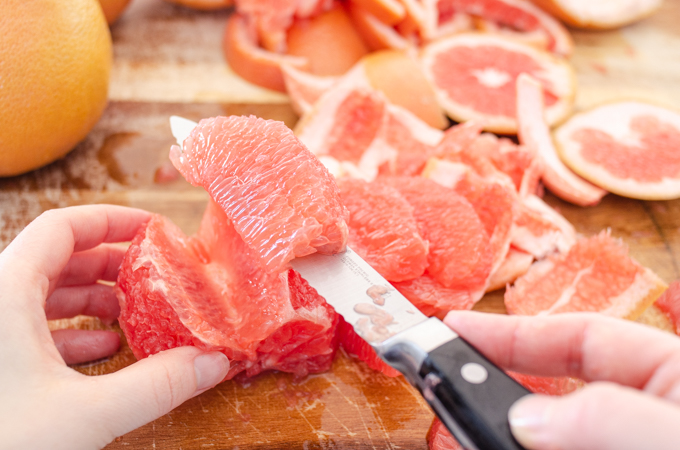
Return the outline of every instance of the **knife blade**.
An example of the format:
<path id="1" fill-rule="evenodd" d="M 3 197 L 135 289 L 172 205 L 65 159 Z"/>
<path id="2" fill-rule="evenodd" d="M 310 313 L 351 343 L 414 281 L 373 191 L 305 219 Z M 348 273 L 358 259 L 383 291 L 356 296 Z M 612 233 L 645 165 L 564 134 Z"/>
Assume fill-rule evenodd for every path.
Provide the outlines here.
<path id="1" fill-rule="evenodd" d="M 524 448 L 512 437 L 508 421 L 508 410 L 516 400 L 530 393 L 437 318 L 427 318 L 354 251 L 348 247 L 345 252 L 332 255 L 314 254 L 293 260 L 290 265 L 354 327 L 358 335 L 368 342 L 385 362 L 401 372 L 421 393 L 427 402 L 460 444 L 468 450 L 516 450 Z"/>

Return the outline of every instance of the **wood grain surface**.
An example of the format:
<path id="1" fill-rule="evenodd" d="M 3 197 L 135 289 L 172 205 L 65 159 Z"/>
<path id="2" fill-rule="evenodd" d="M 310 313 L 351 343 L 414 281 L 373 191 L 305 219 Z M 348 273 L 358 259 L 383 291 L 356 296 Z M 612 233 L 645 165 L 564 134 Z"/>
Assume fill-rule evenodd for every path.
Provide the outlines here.
<path id="1" fill-rule="evenodd" d="M 195 12 L 154 0 L 135 0 L 113 29 L 114 58 L 109 105 L 97 126 L 75 150 L 61 161 L 20 177 L 0 179 L 0 250 L 29 222 L 46 209 L 93 203 L 110 203 L 138 207 L 166 215 L 188 233 L 196 232 L 208 196 L 202 189 L 193 187 L 181 179 L 159 182 L 158 172 L 169 168 L 168 149 L 173 142 L 167 118 L 174 114 L 196 120 L 214 115 L 249 114 L 281 120 L 291 127 L 297 119 L 284 95 L 250 85 L 232 73 L 221 56 L 221 38 L 229 11 L 213 13 Z M 340 352 L 331 372 L 296 381 L 288 374 L 266 373 L 247 381 L 229 381 L 184 404 L 171 413 L 110 443 L 109 449 L 398 449 L 426 449 L 425 436 L 433 416 L 421 398 L 402 378 L 389 379 Z M 578 77 L 577 110 L 620 98 L 645 98 L 680 110 L 680 2 L 667 0 L 659 13 L 638 24 L 611 32 L 574 32 L 576 47 L 572 60 Z M 565 203 L 547 193 L 546 200 L 572 222 L 580 233 L 590 236 L 606 228 L 629 244 L 632 255 L 668 282 L 680 277 L 680 201 L 642 202 L 609 195 L 597 207 L 585 209 Z M 126 345 L 113 359 L 74 368 L 89 375 L 103 375 L 135 362 Z M 108 328 L 94 319 L 80 317 L 73 320 L 52 321 L 50 327 Z M 504 313 L 501 291 L 487 295 L 475 309 Z"/>

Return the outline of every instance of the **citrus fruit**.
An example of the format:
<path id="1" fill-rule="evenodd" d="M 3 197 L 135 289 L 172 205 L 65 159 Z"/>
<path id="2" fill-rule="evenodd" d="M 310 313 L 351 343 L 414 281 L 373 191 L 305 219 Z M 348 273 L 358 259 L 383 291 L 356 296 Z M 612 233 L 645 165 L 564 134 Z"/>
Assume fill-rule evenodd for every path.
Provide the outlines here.
<path id="1" fill-rule="evenodd" d="M 194 9 L 208 11 L 220 9 L 229 7 L 234 4 L 234 0 L 165 0 L 167 2 L 187 7 Z"/>
<path id="2" fill-rule="evenodd" d="M 435 417 L 427 433 L 426 438 L 429 450 L 465 450 L 455 439 L 439 419 Z"/>
<path id="3" fill-rule="evenodd" d="M 541 177 L 546 187 L 553 193 L 562 199 L 581 206 L 589 206 L 597 204 L 607 192 L 576 175 L 562 163 L 554 146 L 549 128 L 544 119 L 543 96 L 543 90 L 540 84 L 528 75 L 522 73 L 517 79 L 517 104 L 518 134 L 519 140 L 523 145 L 532 149 L 543 161 L 543 169 Z"/>
<path id="4" fill-rule="evenodd" d="M 421 236 L 430 243 L 427 273 L 445 287 L 463 289 L 473 293 L 484 292 L 492 263 L 492 255 L 489 249 L 489 237 L 482 222 L 471 204 L 464 198 L 453 191 L 430 180 L 418 177 L 384 177 L 379 181 L 397 189 L 414 208 L 414 214 Z"/>
<path id="5" fill-rule="evenodd" d="M 487 291 L 488 292 L 503 288 L 512 283 L 519 277 L 526 273 L 534 260 L 533 255 L 511 247 L 499 267 L 491 274 Z"/>
<path id="6" fill-rule="evenodd" d="M 664 108 L 636 101 L 607 104 L 573 116 L 553 133 L 560 157 L 574 171 L 589 181 L 611 192 L 628 197 L 650 200 L 666 200 L 680 197 L 680 155 L 677 150 L 680 146 L 680 114 Z"/>
<path id="7" fill-rule="evenodd" d="M 406 14 L 406 10 L 399 0 L 349 0 L 353 3 L 364 9 L 380 21 L 388 25 L 395 25 L 403 20 Z"/>
<path id="8" fill-rule="evenodd" d="M 40 167 L 62 157 L 84 138 L 99 119 L 107 103 L 108 84 L 112 58 L 110 34 L 101 8 L 97 0 L 77 0 L 66 4 L 57 0 L 41 0 L 29 2 L 17 0 L 3 1 L 0 23 L 0 58 L 2 62 L 0 90 L 0 177 L 17 175 Z"/>
<path id="9" fill-rule="evenodd" d="M 287 54 L 306 58 L 309 62 L 308 71 L 314 74 L 324 76 L 342 75 L 369 51 L 352 24 L 348 15 L 342 6 L 338 5 L 331 10 L 309 19 L 296 19 L 287 32 Z"/>
<path id="10" fill-rule="evenodd" d="M 675 329 L 676 334 L 680 335 L 680 281 L 675 281 L 670 284 L 668 288 L 655 303 L 656 307 L 667 316 L 668 319 Z"/>
<path id="11" fill-rule="evenodd" d="M 104 13 L 106 20 L 109 25 L 116 21 L 119 16 L 120 16 L 127 6 L 130 0 L 98 0 L 101 6 Z"/>
<path id="12" fill-rule="evenodd" d="M 281 65 L 281 67 L 286 91 L 290 98 L 292 107 L 297 114 L 301 116 L 311 111 L 313 106 L 320 97 L 338 83 L 339 77 L 327 76 L 317 76 L 285 64 Z"/>
<path id="13" fill-rule="evenodd" d="M 592 29 L 608 29 L 620 27 L 634 22 L 648 16 L 657 10 L 662 5 L 662 0 L 621 0 L 613 2 L 596 2 L 565 0 L 531 0 L 538 6 L 571 26 Z"/>
<path id="14" fill-rule="evenodd" d="M 570 111 L 575 91 L 575 82 L 572 68 L 566 61 L 532 47 L 492 35 L 467 33 L 448 37 L 431 43 L 423 48 L 421 59 L 425 75 L 434 86 L 440 104 L 451 118 L 458 121 L 474 120 L 484 125 L 486 130 L 500 133 L 513 134 L 517 132 L 516 109 L 516 80 L 520 73 L 529 73 L 540 81 L 545 91 L 546 121 L 552 125 L 565 118 Z"/>
<path id="15" fill-rule="evenodd" d="M 421 312 L 429 317 L 436 316 L 443 320 L 444 316 L 451 310 L 470 310 L 474 305 L 484 294 L 484 290 L 478 290 L 473 292 L 468 289 L 455 287 L 450 289 L 440 283 L 427 273 L 417 278 L 401 282 L 392 283 L 394 287 L 416 307 Z"/>
<path id="16" fill-rule="evenodd" d="M 411 44 L 390 25 L 383 22 L 363 7 L 351 2 L 349 6 L 350 15 L 355 27 L 371 50 L 396 49 L 405 50 L 411 47 Z"/>
<path id="17" fill-rule="evenodd" d="M 228 19 L 223 40 L 223 49 L 226 61 L 234 72 L 251 83 L 270 89 L 285 92 L 285 86 L 281 68 L 283 64 L 300 69 L 308 67 L 309 61 L 305 58 L 283 55 L 265 50 L 258 46 L 257 33 L 252 21 L 242 14 L 234 13 Z"/>
<path id="18" fill-rule="evenodd" d="M 538 197 L 534 195 L 529 195 L 521 200 L 516 206 L 515 216 L 511 236 L 511 244 L 521 250 L 531 254 L 537 259 L 541 259 L 554 252 L 566 253 L 576 242 L 576 233 L 574 227 L 562 216 Z"/>
<path id="19" fill-rule="evenodd" d="M 260 43 L 262 47 L 269 51 L 277 53 L 285 53 L 286 47 L 286 31 L 292 24 L 298 8 L 298 0 L 236 0 L 236 8 L 238 12 L 248 18 L 252 23 L 256 32 L 256 41 Z"/>
<path id="20" fill-rule="evenodd" d="M 496 34 L 505 38 L 513 40 L 544 50 L 548 50 L 550 43 L 550 37 L 544 30 L 539 28 L 531 31 L 519 31 L 505 26 L 490 20 L 479 18 L 475 18 L 474 23 L 475 29 L 482 32 Z"/>
<path id="21" fill-rule="evenodd" d="M 184 141 L 184 148 L 173 146 L 169 156 L 175 166 L 191 184 L 203 186 L 225 212 L 248 247 L 256 254 L 265 268 L 270 271 L 282 271 L 291 259 L 316 252 L 331 253 L 342 251 L 346 245 L 348 212 L 340 202 L 339 190 L 332 177 L 321 163 L 304 146 L 282 122 L 259 119 L 253 116 L 233 116 L 203 119 Z"/>
<path id="22" fill-rule="evenodd" d="M 421 276 L 427 266 L 428 243 L 420 236 L 415 218 L 413 216 L 413 207 L 392 187 L 378 183 L 370 183 L 354 179 L 342 179 L 338 181 L 343 203 L 350 213 L 348 244 L 379 273 L 389 281 L 401 281 Z"/>
<path id="23" fill-rule="evenodd" d="M 346 322 L 340 315 L 340 321 L 337 330 L 338 340 L 343 349 L 349 354 L 356 357 L 367 364 L 372 369 L 381 372 L 387 376 L 394 377 L 401 375 L 401 373 L 387 364 L 380 358 L 369 344 L 355 332 L 354 327 Z"/>
<path id="24" fill-rule="evenodd" d="M 504 299 L 508 312 L 515 314 L 530 315 L 580 311 L 598 312 L 608 315 L 634 320 L 650 305 L 654 302 L 666 287 L 662 280 L 650 270 L 643 267 L 628 255 L 628 248 L 620 241 L 611 237 L 608 232 L 603 232 L 598 235 L 577 241 L 567 253 L 548 256 L 545 260 L 536 263 L 506 291 Z"/>
<path id="25" fill-rule="evenodd" d="M 170 348 L 192 345 L 207 351 L 220 350 L 231 359 L 231 366 L 227 379 L 243 371 L 250 377 L 264 370 L 282 370 L 300 375 L 327 370 L 330 366 L 335 350 L 335 332 L 338 316 L 313 289 L 293 271 L 283 274 L 264 272 L 219 207 L 211 202 L 206 212 L 198 235 L 188 238 L 166 218 L 156 214 L 134 239 L 125 256 L 120 270 L 116 290 L 121 308 L 120 325 L 135 356 L 140 359 Z"/>
<path id="26" fill-rule="evenodd" d="M 573 44 L 570 34 L 557 20 L 527 0 L 440 0 L 437 4 L 438 10 L 452 10 L 477 16 L 489 23 L 497 24 L 515 32 L 506 34 L 538 34 L 546 38 L 547 50 L 567 57 L 572 52 Z"/>
<path id="27" fill-rule="evenodd" d="M 435 128 L 442 129 L 448 127 L 448 121 L 438 103 L 433 87 L 425 77 L 418 63 L 404 52 L 396 50 L 384 50 L 369 54 L 361 60 L 367 79 L 373 88 L 383 93 L 390 103 L 405 108 L 429 125 Z"/>

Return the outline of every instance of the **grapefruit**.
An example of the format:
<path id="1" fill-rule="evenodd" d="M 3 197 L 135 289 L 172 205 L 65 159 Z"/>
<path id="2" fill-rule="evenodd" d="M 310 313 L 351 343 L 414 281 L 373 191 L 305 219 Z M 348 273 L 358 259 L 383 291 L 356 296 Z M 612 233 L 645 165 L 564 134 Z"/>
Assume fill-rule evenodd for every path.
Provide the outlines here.
<path id="1" fill-rule="evenodd" d="M 19 175 L 47 164 L 64 156 L 81 141 L 98 121 L 106 106 L 112 55 L 110 34 L 100 4 L 95 0 L 78 0 L 67 3 L 57 0 L 44 0 L 32 1 L 10 0 L 2 2 L 0 24 L 0 59 L 2 63 L 0 89 L 0 177 Z"/>
<path id="2" fill-rule="evenodd" d="M 680 335 L 680 281 L 675 281 L 670 284 L 668 288 L 655 303 L 657 307 L 668 319 L 673 326 L 676 334 Z"/>
<path id="3" fill-rule="evenodd" d="M 351 0 L 351 2 L 362 8 L 372 15 L 381 22 L 390 25 L 395 25 L 403 20 L 406 14 L 406 10 L 399 0 Z"/>
<path id="4" fill-rule="evenodd" d="M 571 26 L 590 29 L 611 29 L 627 25 L 646 17 L 655 12 L 662 5 L 662 0 L 620 0 L 613 2 L 591 2 L 584 0 L 531 0 L 538 6 Z"/>
<path id="5" fill-rule="evenodd" d="M 483 294 L 492 264 L 492 254 L 489 250 L 489 237 L 482 222 L 471 204 L 464 198 L 453 191 L 430 180 L 418 177 L 384 177 L 379 181 L 397 189 L 414 208 L 414 216 L 417 222 L 421 236 L 430 243 L 427 273 L 446 288 L 455 288 L 469 291 L 477 301 L 480 297 L 479 292 Z"/>
<path id="6" fill-rule="evenodd" d="M 428 243 L 419 235 L 417 223 L 413 215 L 413 207 L 392 187 L 378 183 L 370 183 L 354 179 L 342 179 L 338 181 L 342 200 L 350 213 L 348 244 L 364 259 L 385 278 L 390 281 L 401 281 L 415 278 L 423 274 L 427 265 Z"/>
<path id="7" fill-rule="evenodd" d="M 300 69 L 308 67 L 309 61 L 305 58 L 283 55 L 265 50 L 258 46 L 257 33 L 252 21 L 242 14 L 234 13 L 228 19 L 223 40 L 223 49 L 226 60 L 232 70 L 241 77 L 254 84 L 270 89 L 285 92 L 285 85 L 281 68 L 283 64 Z"/>
<path id="8" fill-rule="evenodd" d="M 130 0 L 98 0 L 101 6 L 105 17 L 108 24 L 110 25 L 117 20 L 118 17 L 120 16 L 127 6 Z"/>
<path id="9" fill-rule="evenodd" d="M 543 90 L 540 84 L 528 75 L 522 73 L 517 79 L 517 101 L 518 135 L 520 142 L 539 156 L 543 162 L 543 171 L 541 177 L 544 183 L 549 190 L 562 199 L 581 206 L 591 206 L 597 204 L 607 192 L 581 178 L 566 167 L 559 158 L 551 137 L 549 128 L 544 118 L 543 95 Z"/>
<path id="10" fill-rule="evenodd" d="M 230 378 L 241 372 L 251 376 L 265 370 L 280 370 L 302 375 L 327 370 L 330 366 L 336 348 L 334 335 L 338 319 L 337 315 L 313 289 L 292 270 L 287 274 L 267 273 L 260 268 L 258 259 L 248 250 L 224 213 L 215 203 L 210 202 L 197 236 L 188 238 L 166 218 L 155 215 L 134 239 L 122 262 L 116 289 L 121 308 L 120 325 L 135 356 L 140 359 L 173 347 L 192 345 L 207 351 L 220 350 L 231 359 Z"/>
<path id="11" fill-rule="evenodd" d="M 628 255 L 628 248 L 620 241 L 611 237 L 608 232 L 603 232 L 598 235 L 578 241 L 567 253 L 551 255 L 544 260 L 536 263 L 505 292 L 506 309 L 512 314 L 530 315 L 580 311 L 598 312 L 608 315 L 634 320 L 658 298 L 666 287 L 662 280 L 650 270 L 643 267 Z"/>
<path id="12" fill-rule="evenodd" d="M 473 120 L 483 124 L 486 130 L 498 133 L 513 134 L 517 133 L 516 106 L 516 80 L 520 73 L 529 73 L 540 81 L 544 88 L 546 108 L 545 114 L 547 122 L 552 125 L 564 119 L 570 112 L 575 91 L 574 71 L 566 61 L 527 45 L 505 39 L 495 35 L 469 33 L 451 36 L 426 45 L 423 49 L 421 59 L 425 75 L 434 86 L 440 104 L 451 118 L 457 121 Z"/>
<path id="13" fill-rule="evenodd" d="M 285 85 L 285 89 L 289 96 L 294 111 L 300 116 L 310 112 L 316 102 L 323 94 L 331 89 L 334 85 L 338 83 L 339 77 L 329 76 L 317 76 L 301 70 L 299 70 L 292 66 L 284 64 L 281 68 Z"/>
<path id="14" fill-rule="evenodd" d="M 451 310 L 470 310 L 474 305 L 484 294 L 483 290 L 472 291 L 468 289 L 459 287 L 449 288 L 443 285 L 427 273 L 417 278 L 401 282 L 396 282 L 392 285 L 403 295 L 421 312 L 429 317 L 435 316 L 443 320 L 444 316 Z"/>
<path id="15" fill-rule="evenodd" d="M 164 0 L 168 2 L 190 8 L 199 10 L 208 11 L 216 10 L 226 8 L 232 6 L 234 2 L 233 0 Z"/>
<path id="16" fill-rule="evenodd" d="M 560 157 L 570 168 L 587 180 L 611 192 L 627 197 L 649 200 L 666 200 L 680 197 L 680 154 L 677 150 L 680 146 L 680 114 L 664 108 L 636 101 L 627 101 L 608 104 L 573 116 L 555 131 L 554 136 Z"/>
<path id="17" fill-rule="evenodd" d="M 538 35 L 546 41 L 547 49 L 562 56 L 569 56 L 573 48 L 572 38 L 564 26 L 551 16 L 528 1 L 524 0 L 439 0 L 437 6 L 440 11 L 454 11 L 473 15 L 481 18 L 489 24 L 498 24 L 511 31 L 506 33 L 501 29 L 497 31 L 505 35 Z"/>
<path id="18" fill-rule="evenodd" d="M 516 205 L 516 212 L 511 235 L 511 244 L 517 248 L 528 253 L 539 259 L 556 252 L 565 253 L 576 243 L 576 232 L 573 226 L 560 214 L 535 195 L 529 195 Z"/>
<path id="19" fill-rule="evenodd" d="M 350 3 L 349 9 L 354 25 L 366 43 L 372 50 L 395 49 L 405 50 L 411 48 L 412 44 L 402 36 L 391 26 L 386 24 L 374 15 L 360 5 L 354 3 Z"/>
<path id="20" fill-rule="evenodd" d="M 203 119 L 184 141 L 184 149 L 173 145 L 169 158 L 189 182 L 196 186 L 203 186 L 226 213 L 238 233 L 244 240 L 248 248 L 258 255 L 263 267 L 270 271 L 282 271 L 291 259 L 316 252 L 331 253 L 342 251 L 346 245 L 348 212 L 341 203 L 338 188 L 329 172 L 304 146 L 282 122 L 264 120 L 251 116 L 233 116 Z"/>
<path id="21" fill-rule="evenodd" d="M 338 6 L 313 18 L 301 19 L 296 19 L 288 30 L 286 39 L 287 45 L 287 54 L 294 56 L 306 58 L 309 62 L 308 70 L 313 74 L 324 76 L 342 75 L 369 51 L 352 24 L 348 15 L 342 6 Z"/>
<path id="22" fill-rule="evenodd" d="M 534 260 L 533 255 L 511 247 L 499 267 L 491 274 L 487 291 L 489 292 L 503 288 L 512 283 L 519 277 L 525 274 L 529 269 Z"/>
<path id="23" fill-rule="evenodd" d="M 348 354 L 353 356 L 366 363 L 372 369 L 381 372 L 389 377 L 396 377 L 401 375 L 401 373 L 387 364 L 380 358 L 369 344 L 355 332 L 354 327 L 346 322 L 340 315 L 340 319 L 337 331 L 338 339 L 341 346 Z"/>

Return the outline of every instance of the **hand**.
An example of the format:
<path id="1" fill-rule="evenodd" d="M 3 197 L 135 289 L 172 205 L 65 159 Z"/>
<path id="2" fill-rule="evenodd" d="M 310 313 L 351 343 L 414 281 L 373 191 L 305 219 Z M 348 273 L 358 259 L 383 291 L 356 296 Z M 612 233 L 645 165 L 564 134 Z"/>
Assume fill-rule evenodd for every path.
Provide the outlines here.
<path id="1" fill-rule="evenodd" d="M 118 436 L 128 432 L 165 414 L 186 400 L 212 387 L 225 378 L 229 365 L 227 358 L 221 353 L 203 353 L 195 347 L 174 348 L 138 362 L 115 373 L 96 377 L 87 377 L 69 368 L 66 364 L 101 358 L 115 352 L 119 346 L 118 337 L 114 332 L 70 330 L 49 332 L 46 320 L 85 314 L 97 316 L 110 321 L 118 315 L 118 304 L 111 287 L 96 283 L 98 279 L 115 280 L 124 250 L 108 243 L 130 241 L 141 225 L 151 217 L 148 212 L 116 206 L 99 205 L 68 208 L 48 211 L 31 223 L 0 255 L 0 408 L 0 449 L 88 449 L 101 448 Z"/>
<path id="2" fill-rule="evenodd" d="M 546 317 L 505 316 L 471 312 L 451 312 L 444 321 L 448 325 L 498 365 L 510 370 L 544 376 L 572 376 L 593 383 L 578 391 L 563 397 L 531 395 L 517 402 L 510 410 L 509 417 L 511 428 L 517 440 L 528 449 L 543 450 L 611 450 L 642 449 L 667 450 L 680 448 L 680 338 L 649 327 L 596 314 L 565 314 Z"/>

